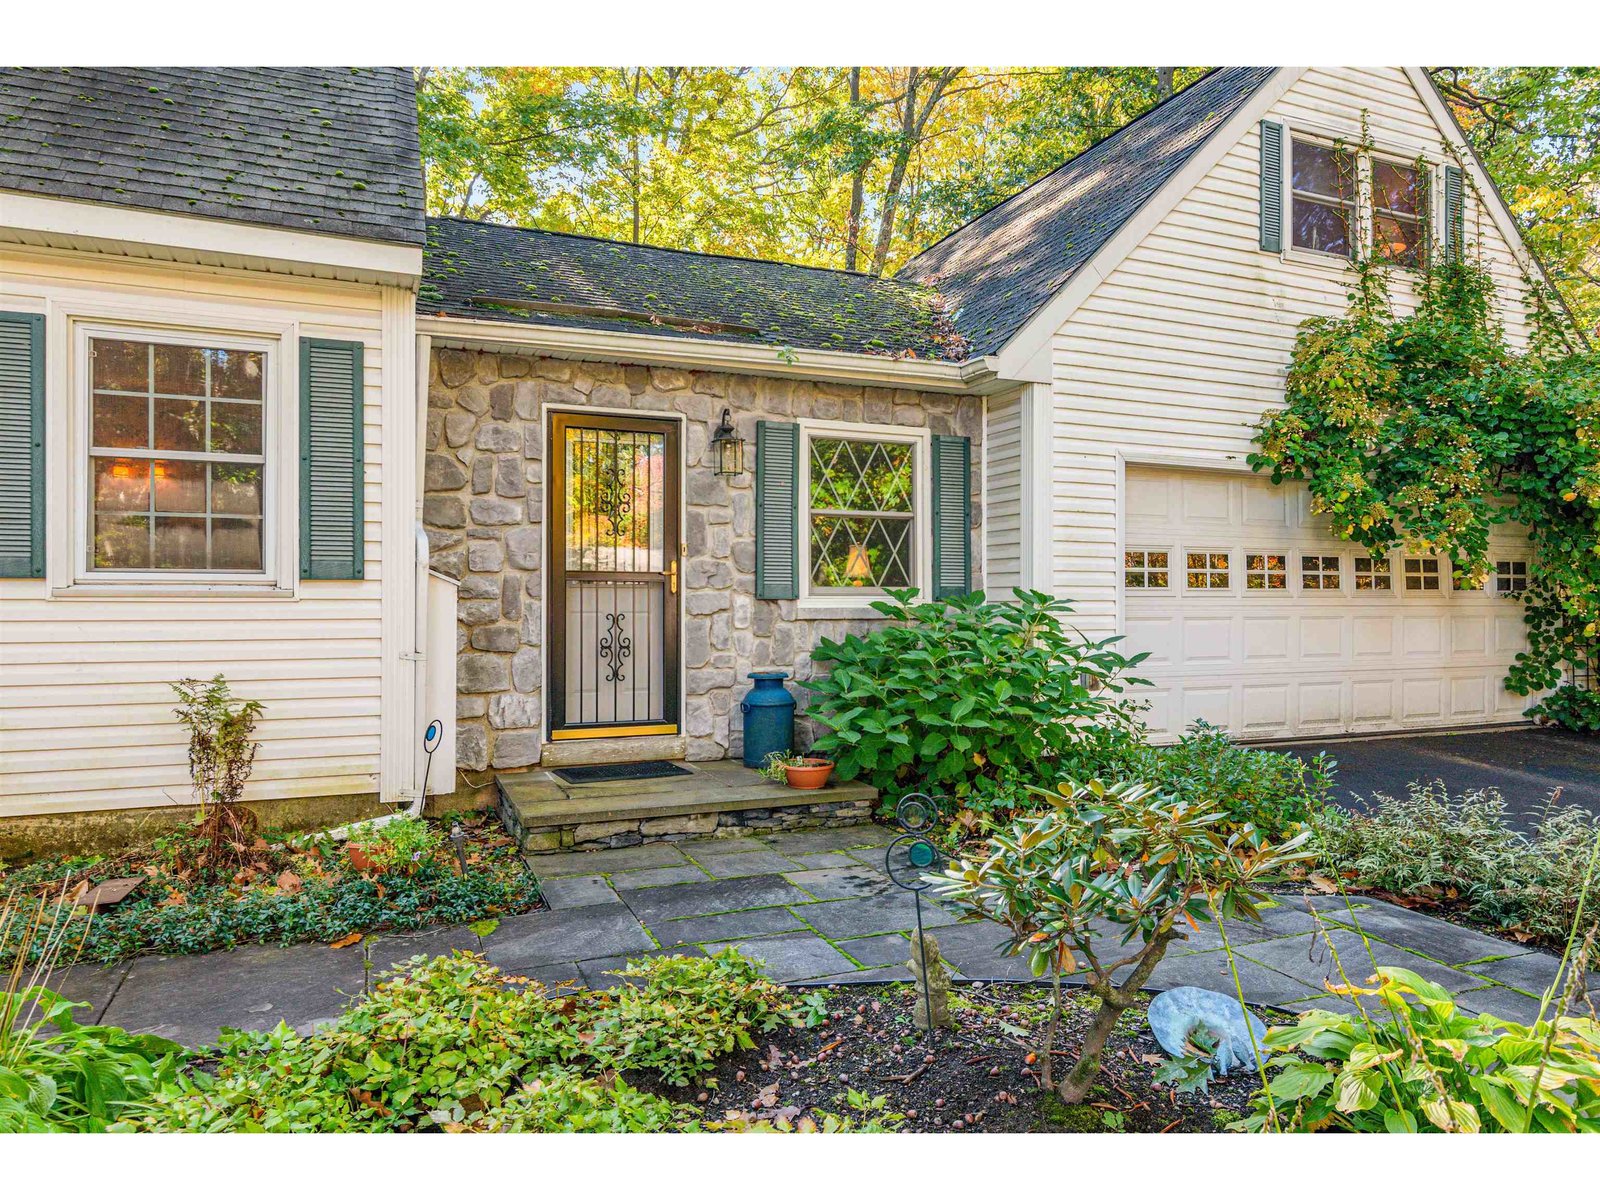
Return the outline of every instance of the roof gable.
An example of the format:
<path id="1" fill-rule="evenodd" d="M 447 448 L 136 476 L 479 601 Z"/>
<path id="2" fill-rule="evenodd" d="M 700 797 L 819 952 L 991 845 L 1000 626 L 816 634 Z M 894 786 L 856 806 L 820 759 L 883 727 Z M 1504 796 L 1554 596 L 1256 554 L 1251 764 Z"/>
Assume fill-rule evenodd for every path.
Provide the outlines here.
<path id="1" fill-rule="evenodd" d="M 93 68 L 0 68 L 0 189 L 409 245 L 423 241 L 423 198 L 413 77 L 408 68 Z"/>
<path id="2" fill-rule="evenodd" d="M 1209 139 L 1260 92 L 1280 68 L 1240 67 L 1215 70 L 1041 179 L 968 223 L 908 262 L 898 275 L 937 288 L 953 311 L 952 324 L 970 343 L 973 356 L 996 353 L 1088 263 L 1193 157 Z"/>

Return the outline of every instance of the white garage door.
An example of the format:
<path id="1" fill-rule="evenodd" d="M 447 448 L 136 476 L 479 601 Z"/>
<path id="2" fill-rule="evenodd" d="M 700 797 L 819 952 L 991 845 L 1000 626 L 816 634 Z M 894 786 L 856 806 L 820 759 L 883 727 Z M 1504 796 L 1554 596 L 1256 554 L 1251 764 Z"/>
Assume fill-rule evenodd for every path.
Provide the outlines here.
<path id="1" fill-rule="evenodd" d="M 1128 649 L 1152 652 L 1136 673 L 1149 679 L 1147 723 L 1158 740 L 1172 739 L 1199 718 L 1246 738 L 1276 738 L 1519 721 L 1530 700 L 1507 693 L 1501 685 L 1513 656 L 1526 645 L 1520 605 L 1501 594 L 1525 583 L 1528 553 L 1524 533 L 1501 526 L 1491 543 L 1497 570 L 1482 590 L 1452 590 L 1447 560 L 1403 556 L 1374 561 L 1359 547 L 1333 539 L 1324 522 L 1310 513 L 1307 490 L 1244 474 L 1128 467 L 1123 582 L 1124 622 Z"/>

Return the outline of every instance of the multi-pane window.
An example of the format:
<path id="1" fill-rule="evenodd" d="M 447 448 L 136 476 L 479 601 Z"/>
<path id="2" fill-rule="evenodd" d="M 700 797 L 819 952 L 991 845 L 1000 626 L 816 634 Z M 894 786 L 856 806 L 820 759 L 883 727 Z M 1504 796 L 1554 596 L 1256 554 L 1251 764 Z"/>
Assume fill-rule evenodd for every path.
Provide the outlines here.
<path id="1" fill-rule="evenodd" d="M 838 437 L 812 436 L 809 441 L 809 513 L 810 581 L 812 592 L 912 587 L 917 580 L 917 521 L 915 511 L 916 446 L 911 442 Z"/>
<path id="2" fill-rule="evenodd" d="M 1230 555 L 1225 552 L 1187 552 L 1185 558 L 1187 588 L 1199 590 L 1214 590 L 1230 588 Z"/>
<path id="3" fill-rule="evenodd" d="M 1372 189 L 1374 249 L 1378 257 L 1403 266 L 1414 267 L 1420 265 L 1424 253 L 1425 223 L 1425 176 L 1415 167 L 1372 159 Z"/>
<path id="4" fill-rule="evenodd" d="M 1301 585 L 1303 591 L 1341 591 L 1340 566 L 1340 555 L 1301 555 Z"/>
<path id="5" fill-rule="evenodd" d="M 1249 591 L 1287 590 L 1287 555 L 1283 553 L 1247 553 L 1245 557 L 1246 587 Z"/>
<path id="6" fill-rule="evenodd" d="M 1354 156 L 1346 150 L 1294 137 L 1292 141 L 1290 173 L 1292 196 L 1292 244 L 1299 248 L 1349 257 L 1354 255 L 1357 182 Z"/>
<path id="7" fill-rule="evenodd" d="M 1528 584 L 1528 563 L 1523 560 L 1498 560 L 1496 564 L 1494 586 L 1496 594 L 1505 595 L 1519 594 L 1527 590 Z"/>
<path id="8" fill-rule="evenodd" d="M 263 509 L 265 470 L 265 356 L 262 351 L 94 337 L 89 340 L 90 434 L 89 442 L 90 564 L 94 569 L 258 572 L 263 569 Z"/>
<path id="9" fill-rule="evenodd" d="M 1392 572 L 1391 561 L 1387 558 L 1376 558 L 1357 555 L 1354 559 L 1354 581 L 1356 591 L 1392 591 Z"/>
<path id="10" fill-rule="evenodd" d="M 1129 588 L 1165 588 L 1169 587 L 1170 553 L 1164 550 L 1126 550 L 1125 555 L 1125 585 Z"/>
<path id="11" fill-rule="evenodd" d="M 1419 558 L 1407 557 L 1404 561 L 1404 571 L 1405 591 L 1437 592 L 1441 590 L 1441 577 L 1439 560 L 1435 558 Z"/>

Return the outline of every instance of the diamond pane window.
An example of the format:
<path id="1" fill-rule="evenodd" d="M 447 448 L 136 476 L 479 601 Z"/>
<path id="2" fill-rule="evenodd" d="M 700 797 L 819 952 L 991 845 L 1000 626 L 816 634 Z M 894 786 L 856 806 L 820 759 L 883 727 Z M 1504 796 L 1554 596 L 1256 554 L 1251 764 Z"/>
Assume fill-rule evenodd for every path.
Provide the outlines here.
<path id="1" fill-rule="evenodd" d="M 1186 583 L 1188 588 L 1199 590 L 1221 590 L 1230 588 L 1230 555 L 1225 552 L 1187 552 L 1186 557 Z"/>
<path id="2" fill-rule="evenodd" d="M 809 518 L 810 582 L 813 590 L 888 589 L 916 585 L 915 445 L 909 443 L 847 438 L 812 437 L 809 444 Z"/>
<path id="3" fill-rule="evenodd" d="M 1496 595 L 1515 595 L 1526 591 L 1528 586 L 1528 563 L 1524 560 L 1498 560 L 1496 564 L 1494 584 Z"/>
<path id="4" fill-rule="evenodd" d="M 263 568 L 265 356 L 261 351 L 201 347 L 119 339 L 89 339 L 90 436 L 89 469 L 92 510 L 90 562 L 95 569 L 260 572 Z"/>
<path id="5" fill-rule="evenodd" d="M 1248 591 L 1287 590 L 1287 555 L 1283 553 L 1247 553 L 1246 558 L 1246 587 Z"/>
<path id="6" fill-rule="evenodd" d="M 1392 567 L 1389 559 L 1357 556 L 1354 559 L 1354 576 L 1356 591 L 1392 591 Z"/>
<path id="7" fill-rule="evenodd" d="M 1340 568 L 1340 556 L 1301 555 L 1302 591 L 1341 591 Z"/>
<path id="8" fill-rule="evenodd" d="M 1170 576 L 1169 569 L 1170 553 L 1164 550 L 1127 550 L 1125 554 L 1125 585 L 1130 588 L 1168 588 Z"/>

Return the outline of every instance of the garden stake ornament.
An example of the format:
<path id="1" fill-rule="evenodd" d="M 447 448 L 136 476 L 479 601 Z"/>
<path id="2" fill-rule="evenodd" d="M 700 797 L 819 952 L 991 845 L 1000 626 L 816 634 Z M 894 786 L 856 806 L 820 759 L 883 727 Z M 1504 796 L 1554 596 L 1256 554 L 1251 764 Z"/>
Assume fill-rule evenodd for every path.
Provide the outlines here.
<path id="1" fill-rule="evenodd" d="M 923 1010 L 931 1043 L 936 1047 L 940 1012 L 946 1009 L 947 1003 L 935 1008 L 930 978 L 942 973 L 936 944 L 930 946 L 923 934 L 922 895 L 932 884 L 931 874 L 941 866 L 944 855 L 927 836 L 936 810 L 931 797 L 921 793 L 909 793 L 896 805 L 895 820 L 903 832 L 889 844 L 885 852 L 885 872 L 896 885 L 914 895 L 916 920 L 916 940 L 912 953 L 911 965 L 921 986 Z"/>

